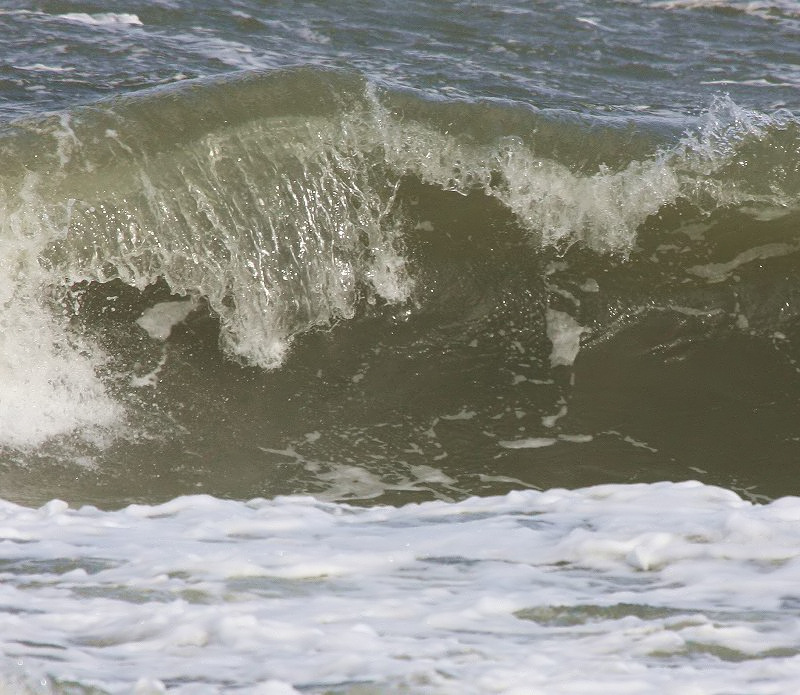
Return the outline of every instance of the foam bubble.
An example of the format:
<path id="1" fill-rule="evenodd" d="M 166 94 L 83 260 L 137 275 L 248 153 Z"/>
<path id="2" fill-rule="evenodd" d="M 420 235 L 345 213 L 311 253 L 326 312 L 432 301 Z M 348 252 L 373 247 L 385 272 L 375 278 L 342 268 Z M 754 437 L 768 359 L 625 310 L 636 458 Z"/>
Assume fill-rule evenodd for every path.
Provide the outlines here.
<path id="1" fill-rule="evenodd" d="M 587 330 L 567 313 L 548 308 L 546 313 L 547 329 L 547 334 L 552 344 L 550 359 L 551 366 L 572 366 L 579 352 L 581 335 Z"/>
<path id="2" fill-rule="evenodd" d="M 171 333 L 174 326 L 184 321 L 195 308 L 195 303 L 190 300 L 181 300 L 177 301 L 161 302 L 145 310 L 135 322 L 155 340 L 165 341 Z"/>
<path id="3" fill-rule="evenodd" d="M 540 448 L 551 446 L 557 442 L 557 439 L 553 438 L 534 437 L 515 440 L 504 440 L 498 442 L 500 446 L 510 449 L 517 449 Z"/>

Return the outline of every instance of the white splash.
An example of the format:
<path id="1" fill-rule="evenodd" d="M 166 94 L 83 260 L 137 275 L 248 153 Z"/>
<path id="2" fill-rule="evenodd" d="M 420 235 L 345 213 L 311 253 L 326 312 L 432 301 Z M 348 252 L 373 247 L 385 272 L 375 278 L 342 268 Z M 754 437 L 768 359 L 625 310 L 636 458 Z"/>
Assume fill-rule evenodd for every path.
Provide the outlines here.
<path id="1" fill-rule="evenodd" d="M 121 421 L 124 409 L 111 399 L 97 374 L 107 358 L 101 348 L 74 334 L 63 316 L 58 316 L 47 303 L 43 270 L 38 262 L 39 244 L 26 233 L 36 212 L 36 205 L 26 205 L 26 197 L 34 186 L 36 178 L 29 176 L 22 186 L 22 203 L 15 208 L 0 196 L 0 336 L 0 446 L 21 450 L 36 447 L 55 437 L 78 433 L 96 442 L 105 430 Z"/>
<path id="2" fill-rule="evenodd" d="M 35 447 L 54 437 L 78 431 L 95 438 L 98 433 L 120 421 L 124 410 L 108 396 L 96 373 L 97 368 L 104 358 L 103 352 L 93 346 L 90 358 L 78 340 L 65 332 L 63 327 L 41 309 L 30 304 L 24 307 L 0 308 L 0 445 L 20 449 Z"/>

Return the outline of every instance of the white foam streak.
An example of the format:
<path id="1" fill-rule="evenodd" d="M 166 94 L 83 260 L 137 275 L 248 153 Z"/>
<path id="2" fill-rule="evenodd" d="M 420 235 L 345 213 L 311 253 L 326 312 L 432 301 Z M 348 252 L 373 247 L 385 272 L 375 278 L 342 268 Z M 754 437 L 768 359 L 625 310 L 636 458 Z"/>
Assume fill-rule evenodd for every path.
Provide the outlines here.
<path id="1" fill-rule="evenodd" d="M 96 13 L 92 14 L 79 12 L 60 14 L 59 18 L 72 22 L 79 23 L 91 26 L 111 27 L 126 26 L 142 26 L 142 22 L 137 15 L 130 13 Z"/>
<path id="2" fill-rule="evenodd" d="M 704 278 L 710 282 L 720 282 L 726 279 L 739 268 L 755 261 L 776 257 L 785 256 L 798 251 L 798 246 L 794 244 L 774 243 L 751 248 L 738 254 L 734 259 L 724 263 L 711 263 L 687 268 L 687 272 L 699 277 Z"/>
<path id="3" fill-rule="evenodd" d="M 796 616 L 800 578 L 800 500 L 788 498 L 757 507 L 727 491 L 694 483 L 608 486 L 575 491 L 515 492 L 505 497 L 363 509 L 302 498 L 233 502 L 203 496 L 179 498 L 159 506 L 132 506 L 119 511 L 73 510 L 55 501 L 38 510 L 0 504 L 0 646 L 6 678 L 68 679 L 113 693 L 129 692 L 137 683 L 178 693 L 255 692 L 259 689 L 358 692 L 358 683 L 384 693 L 405 689 L 435 693 L 643 693 L 794 692 L 800 685 L 800 628 Z"/>

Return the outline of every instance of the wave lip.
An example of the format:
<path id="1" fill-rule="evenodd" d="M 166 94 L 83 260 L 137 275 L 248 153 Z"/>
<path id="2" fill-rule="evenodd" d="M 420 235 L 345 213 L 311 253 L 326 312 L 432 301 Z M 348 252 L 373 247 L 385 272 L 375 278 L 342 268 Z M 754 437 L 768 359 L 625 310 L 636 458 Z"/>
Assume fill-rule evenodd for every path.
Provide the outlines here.
<path id="1" fill-rule="evenodd" d="M 42 252 L 55 280 L 106 282 L 115 278 L 139 289 L 163 279 L 175 294 L 203 298 L 220 319 L 222 345 L 231 357 L 263 367 L 277 367 L 294 335 L 342 317 L 351 317 L 359 300 L 377 295 L 388 301 L 404 301 L 409 291 L 395 228 L 383 222 L 391 205 L 392 183 L 375 171 L 369 114 L 363 110 L 363 82 L 318 72 L 302 71 L 278 76 L 244 76 L 231 80 L 158 91 L 149 97 L 125 99 L 18 128 L 10 146 L 20 152 L 19 140 L 33 140 L 38 153 L 23 155 L 26 164 L 46 169 L 26 194 L 44 214 L 27 217 L 32 226 L 23 233 L 44 242 Z M 21 197 L 20 183 L 9 195 Z"/>
<path id="2" fill-rule="evenodd" d="M 527 122 L 514 121 L 519 130 L 511 134 L 486 127 L 493 136 L 483 142 L 472 134 L 476 126 L 463 127 L 464 136 L 451 122 L 446 133 L 422 118 L 416 121 L 384 119 L 387 159 L 392 169 L 409 173 L 434 186 L 463 193 L 479 191 L 501 202 L 540 245 L 565 247 L 578 242 L 601 253 L 626 253 L 635 245 L 640 227 L 664 208 L 682 202 L 708 213 L 728 206 L 787 212 L 797 208 L 800 201 L 800 137 L 797 118 L 787 112 L 763 114 L 740 108 L 728 98 L 718 98 L 709 108 L 694 131 L 688 132 L 675 143 L 645 150 L 646 143 L 635 142 L 624 132 L 587 126 L 581 131 L 569 123 L 551 123 L 546 115 L 532 113 Z M 480 113 L 482 107 L 464 104 L 462 118 L 465 123 Z M 488 112 L 502 122 L 504 113 Z M 453 107 L 446 113 L 459 114 Z"/>

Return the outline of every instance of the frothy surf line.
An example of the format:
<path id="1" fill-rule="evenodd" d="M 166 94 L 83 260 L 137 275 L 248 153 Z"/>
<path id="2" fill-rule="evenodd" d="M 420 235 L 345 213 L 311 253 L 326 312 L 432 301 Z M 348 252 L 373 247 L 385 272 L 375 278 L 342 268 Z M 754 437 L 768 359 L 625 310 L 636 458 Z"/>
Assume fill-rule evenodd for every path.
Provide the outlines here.
<path id="1" fill-rule="evenodd" d="M 765 692 L 795 692 L 800 681 L 800 632 L 796 621 L 800 500 L 791 497 L 756 506 L 723 489 L 687 482 L 598 486 L 578 490 L 518 491 L 505 496 L 389 507 L 360 508 L 297 497 L 241 502 L 202 496 L 180 497 L 159 506 L 134 505 L 108 513 L 89 506 L 74 510 L 56 499 L 36 510 L 0 501 L 0 558 L 4 562 L 0 622 L 0 682 L 39 684 L 33 692 L 87 687 L 119 692 L 212 691 L 290 693 L 320 690 L 394 692 L 468 693 L 681 692 Z"/>

